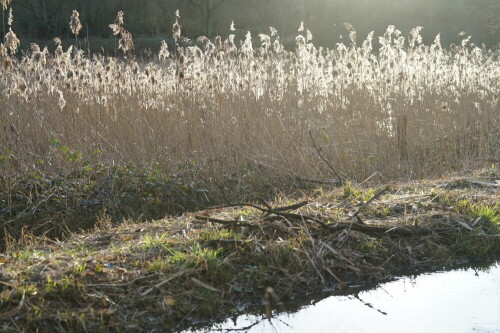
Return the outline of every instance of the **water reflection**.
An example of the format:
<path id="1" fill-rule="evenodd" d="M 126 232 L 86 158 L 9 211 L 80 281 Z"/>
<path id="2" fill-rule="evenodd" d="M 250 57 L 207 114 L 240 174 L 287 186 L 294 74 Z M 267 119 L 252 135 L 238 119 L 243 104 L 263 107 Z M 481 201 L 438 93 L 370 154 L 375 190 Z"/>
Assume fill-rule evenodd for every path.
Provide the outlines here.
<path id="1" fill-rule="evenodd" d="M 354 294 L 331 296 L 303 307 L 295 313 L 278 313 L 270 320 L 263 315 L 245 315 L 197 332 L 217 331 L 222 332 L 240 331 L 247 332 L 396 332 L 500 332 L 500 262 L 487 269 L 470 268 L 422 275 L 415 277 L 404 277 L 398 280 L 382 284 L 375 289 L 359 291 Z"/>

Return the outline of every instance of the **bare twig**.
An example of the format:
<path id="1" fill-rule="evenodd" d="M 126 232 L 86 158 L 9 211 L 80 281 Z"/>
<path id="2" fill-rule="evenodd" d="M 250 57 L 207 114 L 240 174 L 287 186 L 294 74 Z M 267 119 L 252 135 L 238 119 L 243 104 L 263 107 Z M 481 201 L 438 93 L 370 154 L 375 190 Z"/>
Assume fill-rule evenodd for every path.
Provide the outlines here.
<path id="1" fill-rule="evenodd" d="M 379 197 L 388 191 L 389 191 L 390 187 L 388 185 L 381 190 L 374 194 L 370 199 L 363 203 L 361 207 L 354 213 L 349 217 L 352 218 L 357 217 L 358 214 L 364 209 L 372 202 Z"/>
<path id="2" fill-rule="evenodd" d="M 187 273 L 187 271 L 181 271 L 177 273 L 172 275 L 168 278 L 164 280 L 152 287 L 146 290 L 146 291 L 141 294 L 141 296 L 145 296 L 151 292 L 155 289 L 157 289 L 174 279 Z"/>
<path id="3" fill-rule="evenodd" d="M 216 181 L 214 181 L 214 183 L 219 189 L 223 197 L 223 199 L 226 204 L 230 204 L 230 202 L 227 197 L 224 189 L 224 184 L 220 184 Z"/>
<path id="4" fill-rule="evenodd" d="M 316 151 L 319 156 L 325 163 L 334 174 L 335 176 L 341 184 L 344 184 L 347 179 L 346 177 L 340 175 L 340 174 L 336 169 L 321 153 L 321 152 L 314 139 L 311 131 L 309 131 L 309 134 L 312 141 L 314 147 Z"/>
<path id="5" fill-rule="evenodd" d="M 198 221 L 210 222 L 215 223 L 231 226 L 233 227 L 242 226 L 253 228 L 255 228 L 258 226 L 248 223 L 248 221 L 228 220 L 224 220 L 208 217 L 207 216 L 195 215 L 195 219 Z"/>
<path id="6" fill-rule="evenodd" d="M 197 285 L 206 289 L 212 291 L 220 293 L 220 290 L 219 290 L 208 284 L 197 279 L 193 277 L 192 276 L 191 281 Z"/>

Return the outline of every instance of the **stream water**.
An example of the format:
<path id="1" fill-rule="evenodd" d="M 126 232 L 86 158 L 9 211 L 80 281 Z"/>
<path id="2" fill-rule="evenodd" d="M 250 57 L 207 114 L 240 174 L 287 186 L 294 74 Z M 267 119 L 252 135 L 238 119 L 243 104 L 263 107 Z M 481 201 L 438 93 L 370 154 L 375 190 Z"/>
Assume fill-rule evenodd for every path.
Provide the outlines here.
<path id="1" fill-rule="evenodd" d="M 307 304 L 300 305 L 295 304 L 273 314 L 270 320 L 265 314 L 242 315 L 202 329 L 186 331 L 187 332 L 229 332 L 233 331 L 248 332 L 409 332 L 490 332 L 500 333 L 500 262 L 487 267 L 464 268 L 404 277 L 381 284 L 369 290 L 352 288 L 342 290 L 343 296 L 336 292 L 329 296 L 324 294 L 320 297 L 307 300 Z"/>

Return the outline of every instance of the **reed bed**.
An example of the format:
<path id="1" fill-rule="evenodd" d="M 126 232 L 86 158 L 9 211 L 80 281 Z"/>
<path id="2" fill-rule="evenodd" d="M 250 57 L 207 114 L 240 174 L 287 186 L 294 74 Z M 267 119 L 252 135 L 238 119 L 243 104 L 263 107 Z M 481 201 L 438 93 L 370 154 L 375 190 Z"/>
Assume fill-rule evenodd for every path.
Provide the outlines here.
<path id="1" fill-rule="evenodd" d="M 6 45 L 2 47 L 0 135 L 4 170 L 10 163 L 18 170 L 65 170 L 74 166 L 67 159 L 78 162 L 99 154 L 99 160 L 111 163 L 148 166 L 156 162 L 174 173 L 193 164 L 203 165 L 203 178 L 255 170 L 272 176 L 305 177 L 331 176 L 331 170 L 321 162 L 311 140 L 312 135 L 323 155 L 344 175 L 360 181 L 377 171 L 383 179 L 433 176 L 470 167 L 478 162 L 498 159 L 499 137 L 499 102 L 500 54 L 477 46 L 465 39 L 459 44 L 443 49 L 438 36 L 431 46 L 421 44 L 420 27 L 415 28 L 406 39 L 393 25 L 379 39 L 380 49 L 373 50 L 372 33 L 359 46 L 351 26 L 347 25 L 351 42 L 329 49 L 314 46 L 312 34 L 301 26 L 294 51 L 286 50 L 272 27 L 269 35 L 259 34 L 260 44 L 249 33 L 239 43 L 231 33 L 225 41 L 218 36 L 213 42 L 203 37 L 194 42 L 181 36 L 180 26 L 174 27 L 175 47 L 164 42 L 157 60 L 141 63 L 131 56 L 113 57 L 87 54 L 71 45 L 65 51 L 59 44 L 54 54 L 33 44 L 32 51 L 19 58 L 10 55 Z M 126 52 L 133 46 L 130 34 L 119 23 L 112 28 L 116 35 L 122 34 L 119 46 Z M 54 141 L 75 153 L 74 159 L 54 151 Z M 71 22 L 78 27 L 76 14 Z"/>
<path id="2" fill-rule="evenodd" d="M 362 181 L 371 176 L 379 182 L 431 177 L 498 163 L 500 143 L 500 53 L 473 44 L 465 37 L 459 44 L 443 48 L 438 35 L 432 45 L 423 45 L 418 26 L 406 37 L 392 25 L 378 40 L 380 47 L 374 49 L 372 32 L 359 44 L 352 26 L 345 24 L 350 40 L 331 49 L 314 46 L 312 33 L 300 25 L 294 51 L 286 49 L 274 29 L 255 38 L 248 32 L 240 41 L 233 33 L 233 25 L 227 38 L 189 40 L 182 36 L 179 13 L 173 29 L 174 43 L 163 42 L 158 56 L 148 61 L 138 61 L 131 53 L 133 42 L 131 33 L 124 28 L 124 15 L 120 13 L 111 28 L 122 56 L 112 57 L 88 53 L 76 47 L 81 24 L 76 10 L 71 17 L 71 30 L 75 35 L 75 45 L 64 46 L 57 37 L 54 53 L 33 43 L 30 52 L 18 55 L 19 39 L 10 29 L 0 47 L 0 182 L 2 190 L 0 213 L 7 222 L 25 218 L 25 214 L 55 202 L 49 194 L 62 191 L 55 179 L 64 178 L 71 187 L 102 197 L 116 192 L 115 176 L 135 172 L 145 179 L 144 186 L 160 187 L 164 193 L 174 180 L 183 194 L 197 192 L 205 201 L 218 196 L 220 202 L 231 194 L 279 192 L 293 184 L 324 179 Z M 59 196 L 65 207 L 80 199 L 70 199 Z M 149 199 L 158 195 L 156 190 L 146 194 Z M 103 186 L 92 189 L 96 182 Z M 111 206 L 102 205 L 103 212 Z"/>

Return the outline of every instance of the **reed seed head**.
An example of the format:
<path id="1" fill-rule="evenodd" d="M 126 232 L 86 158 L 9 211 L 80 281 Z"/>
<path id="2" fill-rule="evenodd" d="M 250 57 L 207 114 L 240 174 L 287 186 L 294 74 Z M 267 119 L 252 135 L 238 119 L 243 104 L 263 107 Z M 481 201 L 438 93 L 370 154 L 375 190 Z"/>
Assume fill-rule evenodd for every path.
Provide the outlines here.
<path id="1" fill-rule="evenodd" d="M 134 45 L 131 33 L 129 33 L 126 29 L 122 29 L 121 34 L 121 39 L 119 40 L 119 44 L 118 48 L 123 50 L 122 51 L 125 53 L 133 49 L 134 47 Z"/>
<path id="2" fill-rule="evenodd" d="M 9 32 L 5 35 L 4 43 L 5 41 L 5 47 L 9 50 L 11 54 L 15 54 L 20 44 L 20 41 L 12 30 L 13 29 L 9 28 Z"/>
<path id="3" fill-rule="evenodd" d="M 9 11 L 8 21 L 8 25 L 11 27 L 13 24 L 13 15 L 12 6 Z"/>
<path id="4" fill-rule="evenodd" d="M 159 55 L 159 60 L 163 60 L 169 58 L 170 54 L 169 50 L 168 49 L 168 45 L 166 41 L 164 39 L 161 43 L 161 45 Z"/>
<path id="5" fill-rule="evenodd" d="M 180 38 L 181 34 L 181 27 L 178 22 L 177 19 L 173 26 L 172 30 L 173 38 L 176 39 L 176 40 Z"/>
<path id="6" fill-rule="evenodd" d="M 11 3 L 12 0 L 0 0 L 0 3 L 2 7 L 2 10 L 5 11 L 10 3 Z"/>
<path id="7" fill-rule="evenodd" d="M 78 11 L 74 10 L 73 9 L 72 15 L 70 21 L 70 28 L 72 32 L 76 37 L 78 36 L 80 31 L 82 28 L 81 21 L 80 23 L 79 15 Z"/>

